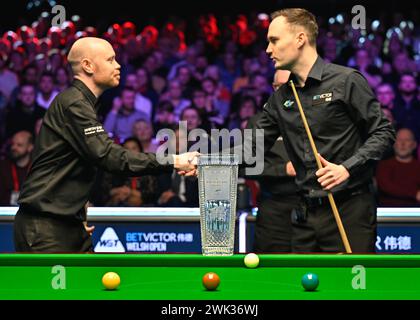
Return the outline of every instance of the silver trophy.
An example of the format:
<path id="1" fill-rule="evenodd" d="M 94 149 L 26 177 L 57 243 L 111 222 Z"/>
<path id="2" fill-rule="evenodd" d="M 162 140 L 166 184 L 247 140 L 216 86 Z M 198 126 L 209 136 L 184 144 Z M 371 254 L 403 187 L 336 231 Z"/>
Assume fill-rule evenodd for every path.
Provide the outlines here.
<path id="1" fill-rule="evenodd" d="M 201 155 L 198 160 L 199 194 L 202 250 L 203 255 L 207 256 L 212 255 L 232 255 L 234 248 L 235 222 L 236 214 L 237 181 L 238 177 L 238 157 L 233 154 L 216 154 L 212 155 Z"/>

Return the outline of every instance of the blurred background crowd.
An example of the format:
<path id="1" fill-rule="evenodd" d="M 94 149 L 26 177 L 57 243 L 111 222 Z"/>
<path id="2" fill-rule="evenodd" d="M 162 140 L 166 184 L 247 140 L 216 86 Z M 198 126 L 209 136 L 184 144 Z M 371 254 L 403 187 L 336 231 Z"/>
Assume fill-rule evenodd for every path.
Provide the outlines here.
<path id="1" fill-rule="evenodd" d="M 274 66 L 265 52 L 267 44 L 266 37 L 269 20 L 269 13 L 244 13 L 228 17 L 213 13 L 199 14 L 189 19 L 173 16 L 164 21 L 148 24 L 141 24 L 128 21 L 109 21 L 105 28 L 99 27 L 77 15 L 72 16 L 59 27 L 51 27 L 51 13 L 43 12 L 37 19 L 20 24 L 9 30 L 1 30 L 0 47 L 0 205 L 16 204 L 14 197 L 23 181 L 31 161 L 31 155 L 44 114 L 55 96 L 71 84 L 72 76 L 65 56 L 74 41 L 84 36 L 97 36 L 108 40 L 114 47 L 121 70 L 121 85 L 103 94 L 100 99 L 99 115 L 105 129 L 115 142 L 132 151 L 156 152 L 159 142 L 154 137 L 161 128 L 176 128 L 180 120 L 187 121 L 188 130 L 201 128 L 208 132 L 213 128 L 244 129 L 250 117 L 259 112 L 273 90 Z M 394 155 L 379 164 L 376 182 L 380 206 L 420 206 L 420 147 L 420 92 L 419 88 L 420 56 L 420 29 L 418 23 L 418 12 L 404 13 L 400 12 L 369 14 L 366 23 L 366 30 L 354 30 L 351 25 L 351 11 L 328 15 L 317 15 L 320 30 L 317 45 L 319 54 L 324 60 L 358 69 L 365 77 L 387 116 L 398 131 L 397 141 L 394 147 Z M 184 178 L 171 174 L 154 177 L 127 178 L 100 172 L 91 203 L 96 206 L 198 206 L 197 182 L 195 178 Z M 250 195 L 245 205 L 258 206 L 258 183 L 247 183 Z M 186 139 L 178 129 L 178 139 Z"/>

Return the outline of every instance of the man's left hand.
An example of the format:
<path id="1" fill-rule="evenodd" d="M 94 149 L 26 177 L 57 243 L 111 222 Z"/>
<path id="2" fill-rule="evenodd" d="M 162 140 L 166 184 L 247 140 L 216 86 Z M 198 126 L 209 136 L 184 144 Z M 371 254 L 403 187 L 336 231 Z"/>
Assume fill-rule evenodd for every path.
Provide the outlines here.
<path id="1" fill-rule="evenodd" d="M 333 163 L 329 162 L 320 155 L 319 156 L 323 168 L 316 171 L 316 175 L 318 178 L 318 182 L 320 183 L 324 190 L 330 190 L 335 187 L 347 180 L 350 176 L 350 175 L 346 168 L 342 165 L 337 165 Z"/>
<path id="2" fill-rule="evenodd" d="M 83 221 L 83 224 L 87 233 L 88 233 L 91 237 L 95 228 L 95 226 L 88 226 L 86 221 Z"/>
<path id="3" fill-rule="evenodd" d="M 182 176 L 191 177 L 197 177 L 198 175 L 198 169 L 194 169 L 190 171 L 177 171 L 178 174 Z"/>

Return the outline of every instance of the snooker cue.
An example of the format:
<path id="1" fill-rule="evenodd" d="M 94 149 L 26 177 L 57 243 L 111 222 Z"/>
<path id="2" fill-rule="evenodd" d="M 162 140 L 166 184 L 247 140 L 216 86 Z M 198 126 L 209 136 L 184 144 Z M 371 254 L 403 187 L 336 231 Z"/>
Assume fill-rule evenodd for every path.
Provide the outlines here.
<path id="1" fill-rule="evenodd" d="M 291 87 L 296 100 L 303 123 L 313 151 L 318 168 L 319 169 L 323 168 L 319 158 L 317 149 L 315 144 L 306 118 L 299 98 L 296 89 L 294 85 L 293 80 L 290 80 L 289 83 Z M 328 191 L 327 195 L 339 230 L 341 238 L 345 247 L 346 253 L 352 253 L 352 251 L 345 231 L 342 223 L 332 192 Z"/>

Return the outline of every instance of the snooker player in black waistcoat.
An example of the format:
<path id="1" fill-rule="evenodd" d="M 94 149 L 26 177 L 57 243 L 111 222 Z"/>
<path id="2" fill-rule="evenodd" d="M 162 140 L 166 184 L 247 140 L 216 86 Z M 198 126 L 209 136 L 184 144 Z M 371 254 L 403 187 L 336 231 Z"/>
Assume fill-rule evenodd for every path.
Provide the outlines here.
<path id="1" fill-rule="evenodd" d="M 86 205 L 94 182 L 98 167 L 112 173 L 133 176 L 171 172 L 175 168 L 180 174 L 191 175 L 196 174 L 194 158 L 198 153 L 187 153 L 172 156 L 172 164 L 158 162 L 156 155 L 148 153 L 134 153 L 113 142 L 103 128 L 97 117 L 97 99 L 108 88 L 116 87 L 120 80 L 120 66 L 115 59 L 115 53 L 109 42 L 99 38 L 88 37 L 77 40 L 69 51 L 68 60 L 72 68 L 75 80 L 69 88 L 61 93 L 54 99 L 45 115 L 35 147 L 33 162 L 27 178 L 22 188 L 18 202 L 20 206 L 14 223 L 15 250 L 19 252 L 86 252 L 92 249 L 91 236 L 94 227 L 87 227 Z"/>
<path id="2" fill-rule="evenodd" d="M 292 252 L 344 252 L 344 245 L 327 196 L 330 191 L 333 195 L 353 252 L 363 253 L 374 252 L 376 237 L 376 207 L 374 195 L 370 188 L 373 177 L 375 164 L 389 151 L 395 139 L 395 132 L 391 124 L 382 111 L 380 105 L 365 79 L 357 70 L 326 62 L 317 54 L 316 43 L 318 28 L 315 17 L 305 9 L 289 8 L 272 13 L 267 36 L 268 44 L 266 51 L 275 64 L 275 68 L 292 71 L 289 80 L 294 82 L 320 157 L 322 168 L 318 169 L 308 136 L 304 127 L 291 85 L 284 85 L 271 95 L 263 109 L 262 115 L 255 123 L 254 128 L 264 130 L 264 153 L 270 149 L 279 136 L 283 137 L 285 147 L 296 172 L 296 181 L 301 197 L 301 212 L 293 223 Z M 257 154 L 256 140 L 245 154 Z"/>

